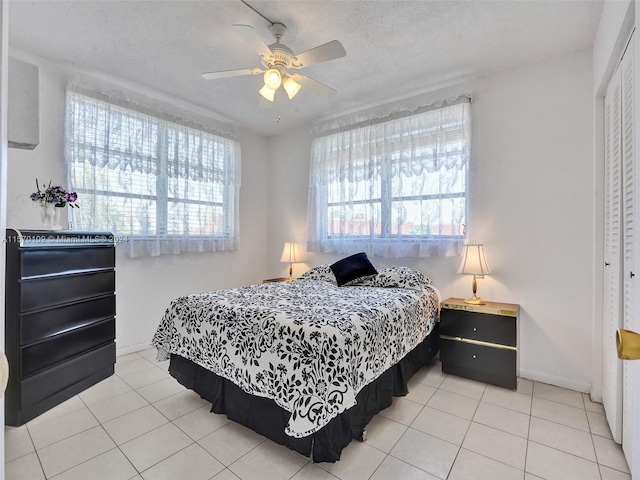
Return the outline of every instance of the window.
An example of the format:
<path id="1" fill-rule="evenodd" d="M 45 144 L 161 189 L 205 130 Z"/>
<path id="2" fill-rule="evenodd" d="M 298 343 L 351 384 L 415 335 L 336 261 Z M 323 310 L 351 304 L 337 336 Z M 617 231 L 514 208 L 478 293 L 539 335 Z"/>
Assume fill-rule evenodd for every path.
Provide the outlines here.
<path id="1" fill-rule="evenodd" d="M 456 254 L 458 244 L 464 239 L 467 207 L 467 176 L 470 147 L 470 128 L 469 97 L 462 97 L 447 105 L 421 107 L 414 111 L 395 112 L 382 118 L 373 118 L 333 128 L 319 128 L 313 141 L 310 175 L 310 197 L 308 217 L 308 251 L 349 253 L 364 250 L 374 255 L 389 257 L 405 257 Z"/>
<path id="2" fill-rule="evenodd" d="M 127 244 L 131 256 L 198 251 L 237 250 L 238 202 L 240 163 L 240 144 L 230 136 L 158 111 L 153 111 L 127 100 L 121 100 L 71 84 L 67 92 L 65 132 L 65 150 L 70 188 L 78 193 L 80 209 L 70 209 L 70 222 L 75 230 L 107 230 Z"/>

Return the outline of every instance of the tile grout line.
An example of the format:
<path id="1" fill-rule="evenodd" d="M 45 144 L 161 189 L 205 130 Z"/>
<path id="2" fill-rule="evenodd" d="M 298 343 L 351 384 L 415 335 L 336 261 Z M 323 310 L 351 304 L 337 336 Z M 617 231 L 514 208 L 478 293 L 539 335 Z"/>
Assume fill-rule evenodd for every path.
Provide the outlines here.
<path id="1" fill-rule="evenodd" d="M 308 463 L 306 463 L 297 470 L 294 474 L 289 477 L 289 480 L 290 480 L 303 470 L 309 463 L 309 461 L 306 462 Z"/>
<path id="2" fill-rule="evenodd" d="M 132 464 L 133 467 L 140 476 L 142 476 L 142 473 L 147 471 L 155 466 L 185 450 L 193 445 L 197 445 L 204 450 L 210 455 L 214 458 L 212 454 L 202 447 L 195 441 L 191 441 L 193 442 L 170 455 L 162 459 L 151 465 L 144 470 L 140 471 L 136 466 Z M 123 452 L 128 461 L 131 463 L 128 458 Z M 215 460 L 219 461 L 218 459 Z M 161 427 L 156 427 L 159 428 Z"/>
<path id="3" fill-rule="evenodd" d="M 201 447 L 204 449 L 218 461 L 225 466 L 225 469 L 227 469 L 232 473 L 237 476 L 230 468 L 233 465 L 243 458 L 251 452 L 258 448 L 261 445 L 267 441 L 270 440 L 263 436 L 264 440 L 257 445 L 246 452 L 239 457 L 230 464 L 229 465 L 225 465 L 221 460 L 216 457 L 206 449 L 207 448 Z"/>
<path id="4" fill-rule="evenodd" d="M 463 448 L 463 444 L 465 439 L 472 424 L 475 423 L 500 432 L 515 436 L 521 438 L 520 436 L 489 425 L 485 425 L 481 423 L 477 422 L 472 418 L 470 422 L 464 437 L 460 445 L 457 453 L 453 463 L 447 477 L 448 478 L 452 470 L 456 460 L 460 452 Z M 466 448 L 465 450 L 493 461 L 514 469 L 519 471 L 519 469 L 510 464 L 504 462 L 474 451 L 470 449 Z M 522 471 L 523 479 L 526 474 L 526 457 L 527 453 L 525 448 L 525 463 Z M 480 400 L 477 407 L 473 417 L 475 417 L 477 410 L 482 402 L 482 400 Z M 509 408 L 497 406 L 512 411 L 516 410 L 507 409 Z M 485 384 L 485 392 L 486 390 L 486 385 L 489 384 Z M 528 443 L 528 435 L 526 439 Z M 516 412 L 517 413 L 523 413 L 521 412 Z M 484 391 L 483 396 L 484 398 Z"/>
<path id="5" fill-rule="evenodd" d="M 390 457 L 396 459 L 391 453 L 402 437 L 411 427 L 411 426 L 426 407 L 428 402 L 427 399 L 427 403 L 423 404 L 421 409 L 413 420 L 410 425 L 405 425 L 392 419 L 386 417 L 382 417 L 389 421 L 390 421 L 407 428 L 404 431 L 391 447 L 387 453 L 379 449 L 374 446 L 370 446 L 370 447 L 382 452 L 385 456 L 378 466 L 374 470 L 368 478 L 372 478 L 386 459 Z M 439 389 L 436 386 L 434 393 L 428 398 L 430 399 L 435 393 Z M 418 403 L 417 401 L 413 403 Z M 420 470 L 424 472 L 421 468 Z M 366 425 L 365 428 L 366 431 Z"/>
<path id="6" fill-rule="evenodd" d="M 85 406 L 98 422 L 101 428 L 114 444 L 115 446 L 129 463 L 132 467 L 137 473 L 137 474 L 141 476 L 142 472 L 139 471 L 137 467 L 133 464 L 129 458 L 125 453 L 120 447 L 121 447 L 111 435 L 104 426 L 102 422 L 97 418 L 90 408 L 78 394 L 78 397 Z M 149 404 L 141 407 L 130 412 L 128 412 L 119 416 L 109 420 L 109 421 L 114 420 L 130 413 L 132 413 L 148 406 L 152 407 L 162 416 L 168 421 L 169 424 L 173 422 L 170 420 L 152 404 L 145 399 L 145 400 Z M 163 424 L 153 429 L 148 432 L 143 433 L 123 443 L 123 445 L 145 434 L 155 430 L 167 424 Z M 127 382 L 118 375 L 114 371 L 114 375 L 118 377 L 121 380 L 126 383 Z M 140 395 L 136 389 L 127 384 L 133 391 Z M 95 458 L 100 455 L 97 455 L 81 463 L 81 464 L 86 462 Z M 131 392 L 126 392 L 111 398 L 117 398 L 118 396 L 126 394 Z M 64 471 L 69 470 L 77 465 L 74 466 Z M 111 449 L 107 451 L 111 451 Z"/>
<path id="7" fill-rule="evenodd" d="M 528 458 L 530 438 L 531 428 L 531 422 L 533 410 L 533 402 L 534 394 L 533 396 L 534 386 L 534 382 L 532 381 L 531 389 L 529 410 L 527 430 L 526 444 L 524 464 L 523 473 L 523 479 L 526 478 L 527 473 Z"/>
<path id="8" fill-rule="evenodd" d="M 42 462 L 40 458 L 40 454 L 39 454 L 32 437 L 27 424 L 25 422 L 25 428 L 26 430 L 35 453 L 38 460 L 39 465 L 42 472 L 43 477 L 46 479 L 47 477 L 44 471 L 44 466 L 43 468 Z"/>
<path id="9" fill-rule="evenodd" d="M 573 457 L 593 464 L 599 467 L 600 463 L 596 462 L 593 461 L 572 453 L 563 451 L 558 449 L 533 440 L 528 440 L 528 443 L 532 443 L 536 445 L 542 446 L 565 454 Z M 536 475 L 530 472 L 525 472 L 534 475 Z M 619 470 L 614 469 L 614 470 L 619 471 Z M 621 472 L 619 473 L 623 473 L 625 472 Z M 610 468 L 612 467 L 607 467 Z"/>
<path id="10" fill-rule="evenodd" d="M 85 406 L 98 422 L 101 428 L 113 443 L 116 446 L 103 454 L 115 449 L 118 449 L 120 452 L 135 471 L 140 474 L 135 466 L 131 462 L 127 456 L 122 451 L 119 446 L 109 433 L 104 427 L 102 423 L 93 413 L 89 407 L 82 398 L 78 394 L 78 397 Z M 81 463 L 85 463 L 100 455 L 98 455 L 89 459 L 88 459 Z M 76 467 L 81 464 L 78 464 L 68 469 L 64 471 L 66 471 Z"/>

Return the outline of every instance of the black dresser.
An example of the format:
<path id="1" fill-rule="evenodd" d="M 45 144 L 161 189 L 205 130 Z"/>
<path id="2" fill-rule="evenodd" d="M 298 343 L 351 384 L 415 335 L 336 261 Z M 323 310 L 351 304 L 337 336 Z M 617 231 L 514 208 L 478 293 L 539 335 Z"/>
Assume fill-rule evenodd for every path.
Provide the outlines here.
<path id="1" fill-rule="evenodd" d="M 114 373 L 115 353 L 115 243 L 110 232 L 43 231 L 7 229 L 6 252 L 5 348 L 10 370 L 9 381 L 5 395 L 5 424 L 15 426 L 21 425 Z"/>

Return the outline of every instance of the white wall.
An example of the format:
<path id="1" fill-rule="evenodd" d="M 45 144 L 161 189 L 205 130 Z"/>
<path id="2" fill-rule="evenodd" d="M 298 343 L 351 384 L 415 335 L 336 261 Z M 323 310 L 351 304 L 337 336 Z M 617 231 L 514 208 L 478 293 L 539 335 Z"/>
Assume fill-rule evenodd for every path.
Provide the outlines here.
<path id="1" fill-rule="evenodd" d="M 268 164 L 266 139 L 247 132 L 240 132 L 242 154 L 242 175 L 240 195 L 240 238 L 239 251 L 138 258 L 131 259 L 118 254 L 116 265 L 116 341 L 119 354 L 148 347 L 153 334 L 171 300 L 179 295 L 260 282 L 266 276 L 266 209 L 267 185 L 265 181 Z M 67 80 L 77 72 L 45 60 L 23 55 L 22 58 L 40 66 L 40 145 L 33 151 L 9 149 L 7 203 L 7 224 L 8 228 L 41 229 L 39 213 L 27 196 L 35 190 L 35 179 L 64 184 L 66 175 L 63 154 L 64 91 Z M 66 211 L 63 217 L 63 228 L 66 224 Z M 149 90 L 144 90 L 145 95 L 153 95 Z"/>
<path id="2" fill-rule="evenodd" d="M 472 94 L 473 144 L 470 180 L 469 239 L 484 243 L 488 261 L 494 274 L 478 282 L 479 295 L 489 300 L 521 304 L 520 333 L 520 374 L 524 377 L 584 391 L 589 391 L 591 380 L 590 364 L 592 316 L 591 303 L 593 274 L 592 255 L 593 246 L 592 93 L 592 58 L 590 49 L 570 55 L 480 78 L 419 97 L 417 103 L 426 103 L 464 93 Z M 308 166 L 311 141 L 310 126 L 304 126 L 294 132 L 272 138 L 269 145 L 269 210 L 267 263 L 269 276 L 284 275 L 288 266 L 278 263 L 283 241 L 294 240 L 304 246 L 308 182 Z M 414 266 L 431 277 L 444 296 L 470 296 L 470 279 L 456 275 L 459 257 L 389 260 L 373 257 L 373 264 L 380 267 L 394 264 Z M 293 275 L 299 275 L 307 267 L 337 260 L 337 256 L 305 253 L 305 265 L 298 265 Z"/>

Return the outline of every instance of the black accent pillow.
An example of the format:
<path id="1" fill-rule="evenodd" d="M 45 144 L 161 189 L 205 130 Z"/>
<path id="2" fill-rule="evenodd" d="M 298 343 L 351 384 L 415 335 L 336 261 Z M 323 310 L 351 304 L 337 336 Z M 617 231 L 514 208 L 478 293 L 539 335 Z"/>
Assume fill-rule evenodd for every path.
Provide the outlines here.
<path id="1" fill-rule="evenodd" d="M 350 256 L 340 260 L 331 265 L 330 267 L 336 277 L 337 285 L 341 286 L 358 278 L 365 276 L 376 275 L 377 271 L 367 257 L 366 253 L 362 252 Z"/>

